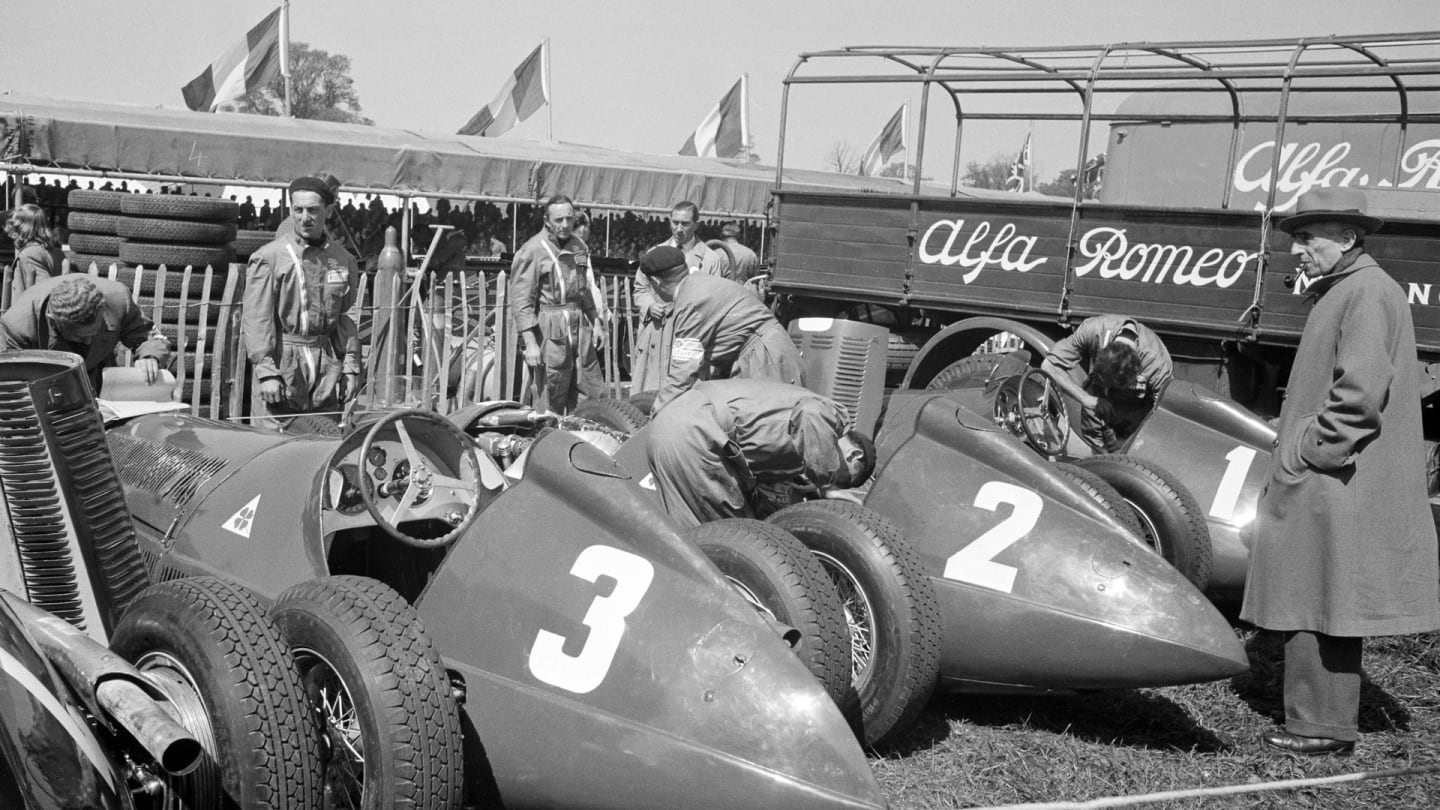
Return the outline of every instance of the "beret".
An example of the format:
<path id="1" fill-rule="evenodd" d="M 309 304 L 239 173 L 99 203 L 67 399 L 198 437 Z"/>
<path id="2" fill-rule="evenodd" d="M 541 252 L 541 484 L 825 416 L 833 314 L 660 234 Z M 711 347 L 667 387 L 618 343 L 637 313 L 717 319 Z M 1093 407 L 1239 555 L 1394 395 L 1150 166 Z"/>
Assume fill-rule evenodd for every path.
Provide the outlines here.
<path id="1" fill-rule="evenodd" d="M 678 248 L 666 245 L 662 245 L 651 249 L 640 259 L 640 268 L 642 272 L 651 277 L 664 274 L 673 269 L 686 266 L 686 254 Z"/>
<path id="2" fill-rule="evenodd" d="M 73 274 L 64 276 L 51 292 L 45 306 L 47 314 L 54 320 L 72 324 L 87 324 L 93 321 L 103 302 L 103 295 L 96 285 L 86 276 Z"/>
<path id="3" fill-rule="evenodd" d="M 289 185 L 289 190 L 292 194 L 298 191 L 316 192 L 327 205 L 333 204 L 336 200 L 334 191 L 324 179 L 312 176 L 303 176 L 293 179 Z"/>

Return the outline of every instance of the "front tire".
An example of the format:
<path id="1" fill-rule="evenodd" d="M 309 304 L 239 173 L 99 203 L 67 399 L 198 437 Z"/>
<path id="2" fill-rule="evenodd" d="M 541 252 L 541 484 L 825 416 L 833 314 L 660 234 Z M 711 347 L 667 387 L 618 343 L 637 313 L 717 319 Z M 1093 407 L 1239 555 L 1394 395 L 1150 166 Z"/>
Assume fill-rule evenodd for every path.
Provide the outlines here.
<path id="1" fill-rule="evenodd" d="M 889 520 L 862 506 L 842 501 L 807 501 L 778 510 L 766 520 L 794 534 L 820 561 L 840 591 L 851 633 L 852 685 L 860 699 L 861 742 L 875 747 L 886 745 L 913 722 L 928 701 L 938 679 L 941 644 L 941 621 L 937 597 L 918 554 Z"/>
<path id="2" fill-rule="evenodd" d="M 326 741 L 324 808 L 401 807 L 435 810 L 460 806 L 463 786 L 463 751 L 459 708 L 452 696 L 446 672 L 416 612 L 397 592 L 377 580 L 355 576 L 331 576 L 295 585 L 280 596 L 271 612 L 299 668 L 313 716 L 318 714 Z"/>
<path id="3" fill-rule="evenodd" d="M 169 698 L 180 714 L 179 721 L 200 739 L 207 755 L 196 770 L 180 778 L 167 778 L 170 795 L 182 808 L 251 808 L 303 810 L 319 806 L 322 793 L 320 740 L 295 668 L 277 630 L 253 595 L 237 586 L 212 577 L 181 578 L 150 587 L 140 595 L 122 617 L 111 640 L 111 648 L 147 675 Z"/>
<path id="4" fill-rule="evenodd" d="M 1056 467 L 1085 491 L 1089 496 L 1100 504 L 1142 543 L 1147 534 L 1134 507 L 1126 501 L 1119 491 L 1097 473 L 1072 463 L 1064 462 L 1057 462 Z"/>
<path id="5" fill-rule="evenodd" d="M 591 421 L 606 427 L 629 434 L 635 434 L 648 423 L 649 419 L 645 412 L 628 401 L 604 397 L 588 397 L 577 405 L 570 415 Z"/>
<path id="6" fill-rule="evenodd" d="M 1213 551 L 1205 513 L 1188 489 L 1168 471 L 1143 459 L 1121 454 L 1109 454 L 1076 459 L 1074 464 L 1097 474 L 1116 489 L 1135 510 L 1142 526 L 1142 538 L 1202 592 L 1208 587 L 1211 575 Z"/>

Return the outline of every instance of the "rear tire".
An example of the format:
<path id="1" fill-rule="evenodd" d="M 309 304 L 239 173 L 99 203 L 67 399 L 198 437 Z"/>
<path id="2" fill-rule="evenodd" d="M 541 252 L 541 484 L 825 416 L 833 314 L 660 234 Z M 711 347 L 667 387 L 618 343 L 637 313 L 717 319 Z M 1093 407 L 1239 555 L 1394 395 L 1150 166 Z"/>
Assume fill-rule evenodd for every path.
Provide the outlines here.
<path id="1" fill-rule="evenodd" d="M 920 715 L 938 680 L 942 635 L 938 600 L 917 552 L 889 520 L 862 506 L 843 501 L 806 501 L 777 511 L 766 520 L 791 532 L 815 554 L 837 585 L 851 632 L 852 684 L 860 700 L 861 742 L 876 748 L 892 742 Z"/>
<path id="2" fill-rule="evenodd" d="M 1116 489 L 1097 473 L 1071 463 L 1057 462 L 1056 467 L 1075 482 L 1092 498 L 1098 502 L 1137 538 L 1143 541 L 1145 533 L 1139 517 L 1135 510 Z"/>
<path id="3" fill-rule="evenodd" d="M 988 379 L 990 374 L 1004 355 L 987 353 L 972 355 L 958 360 L 945 367 L 926 385 L 926 390 L 943 391 L 983 386 Z"/>
<path id="4" fill-rule="evenodd" d="M 648 423 L 649 417 L 632 403 L 607 397 L 589 397 L 577 405 L 571 415 L 620 431 L 630 434 L 636 433 Z"/>
<path id="5" fill-rule="evenodd" d="M 1169 472 L 1145 460 L 1121 454 L 1108 454 L 1074 460 L 1077 466 L 1092 471 L 1111 484 L 1135 510 L 1142 526 L 1141 537 L 1202 592 L 1208 587 L 1211 574 L 1213 550 L 1205 513 L 1188 489 Z"/>
<path id="6" fill-rule="evenodd" d="M 448 675 L 416 612 L 397 592 L 377 580 L 355 576 L 333 576 L 295 585 L 280 596 L 271 612 L 299 667 L 301 680 L 311 701 L 309 717 L 318 717 L 329 744 L 325 759 L 326 807 L 409 807 L 425 810 L 459 807 L 463 788 L 463 753 L 459 707 L 451 694 Z"/>
<path id="7" fill-rule="evenodd" d="M 207 752 L 196 770 L 180 778 L 163 777 L 184 808 L 308 808 L 321 806 L 321 743 L 296 669 L 277 630 L 252 594 L 239 587 L 212 577 L 174 579 L 143 591 L 118 622 L 110 648 L 135 665 L 169 696 L 182 724 L 199 737 Z"/>

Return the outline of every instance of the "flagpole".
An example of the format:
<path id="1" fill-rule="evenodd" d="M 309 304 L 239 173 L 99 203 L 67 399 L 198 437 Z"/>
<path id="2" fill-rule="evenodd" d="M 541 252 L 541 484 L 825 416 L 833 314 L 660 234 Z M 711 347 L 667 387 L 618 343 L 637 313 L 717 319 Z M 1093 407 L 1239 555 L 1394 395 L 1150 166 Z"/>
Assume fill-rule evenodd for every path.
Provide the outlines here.
<path id="1" fill-rule="evenodd" d="M 749 115 L 748 73 L 743 73 L 741 78 L 742 84 L 742 111 L 741 118 L 742 140 L 745 151 L 745 158 L 748 163 L 752 152 L 749 125 L 748 127 Z"/>
<path id="2" fill-rule="evenodd" d="M 547 116 L 547 137 L 549 141 L 554 141 L 553 130 L 553 91 L 550 70 L 550 39 L 547 35 L 544 41 L 542 58 L 545 77 L 545 85 Z"/>
<path id="3" fill-rule="evenodd" d="M 283 78 L 284 93 L 283 102 L 283 115 L 287 118 L 292 117 L 292 93 L 291 72 L 289 54 L 289 27 L 289 0 L 282 0 L 282 11 L 280 37 L 281 59 L 281 70 Z"/>

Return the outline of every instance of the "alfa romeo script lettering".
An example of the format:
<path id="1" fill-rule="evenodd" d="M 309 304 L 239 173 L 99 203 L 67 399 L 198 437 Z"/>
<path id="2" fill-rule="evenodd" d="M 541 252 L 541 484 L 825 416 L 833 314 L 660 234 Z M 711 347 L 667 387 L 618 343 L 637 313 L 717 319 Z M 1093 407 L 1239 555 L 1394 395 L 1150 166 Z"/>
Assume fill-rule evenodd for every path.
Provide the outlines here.
<path id="1" fill-rule="evenodd" d="M 1229 288 L 1236 283 L 1259 254 L 1249 251 L 1132 241 L 1124 228 L 1097 226 L 1081 235 L 1078 254 L 1083 261 L 1074 268 L 1077 276 L 1093 275 L 1098 278 L 1180 286 Z M 997 227 L 983 219 L 967 230 L 966 219 L 940 219 L 928 227 L 919 245 L 918 255 L 923 263 L 964 268 L 961 280 L 970 285 L 988 268 L 1025 273 L 1049 262 L 1050 256 L 1032 256 L 1038 237 L 1020 233 L 1015 223 L 1005 223 Z"/>
<path id="2" fill-rule="evenodd" d="M 1411 145 L 1401 157 L 1399 181 L 1393 184 L 1389 177 L 1373 177 L 1362 168 L 1346 164 L 1353 147 L 1349 141 L 1340 141 L 1327 147 L 1319 142 L 1302 143 L 1290 142 L 1282 146 L 1277 176 L 1275 212 L 1289 211 L 1300 195 L 1316 187 L 1344 186 L 1440 190 L 1440 139 L 1429 139 Z M 1237 163 L 1232 180 L 1236 190 L 1242 192 L 1268 192 L 1272 181 L 1270 168 L 1275 141 L 1259 143 L 1243 155 Z M 1255 209 L 1263 209 L 1264 202 L 1256 202 Z"/>

